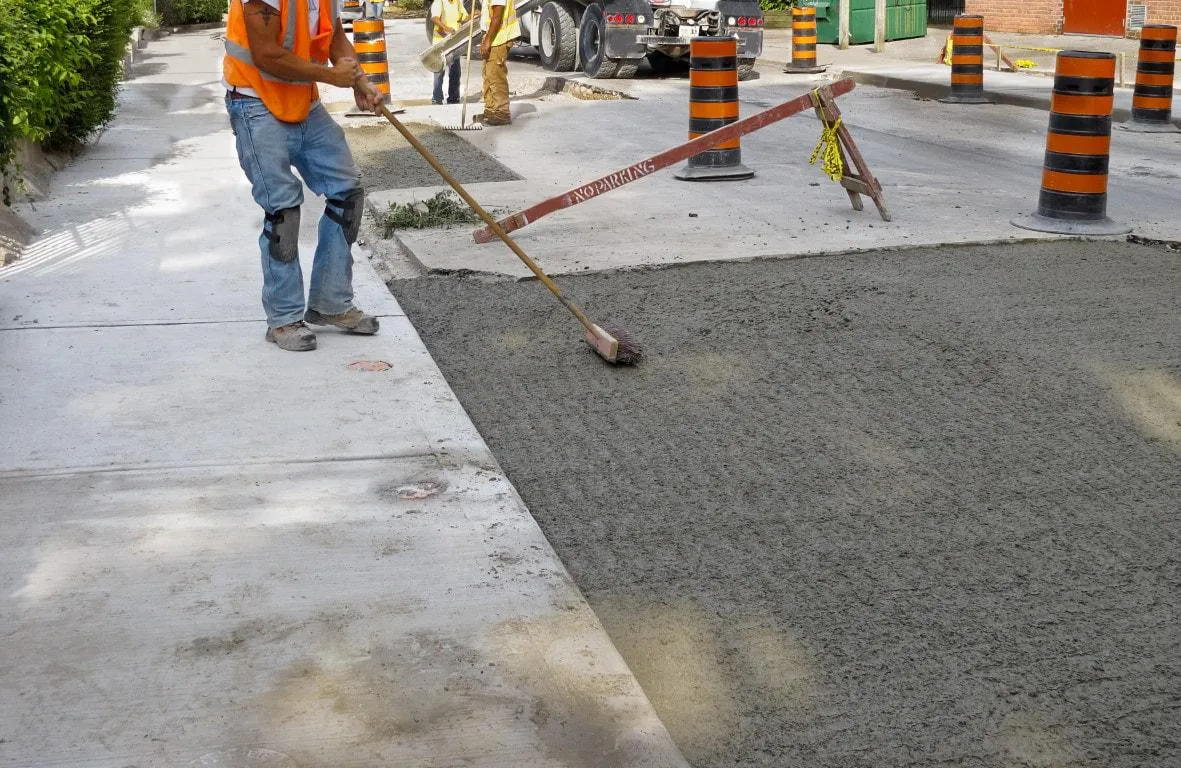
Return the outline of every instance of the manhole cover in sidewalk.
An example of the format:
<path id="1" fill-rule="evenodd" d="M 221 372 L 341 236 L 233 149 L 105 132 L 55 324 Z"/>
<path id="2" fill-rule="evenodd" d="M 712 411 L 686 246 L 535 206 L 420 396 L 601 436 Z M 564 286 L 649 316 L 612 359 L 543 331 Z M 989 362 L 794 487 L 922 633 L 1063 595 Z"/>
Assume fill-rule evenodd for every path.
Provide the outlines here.
<path id="1" fill-rule="evenodd" d="M 188 768 L 299 768 L 298 763 L 288 755 L 273 750 L 262 748 L 237 748 L 228 750 L 208 753 L 188 764 Z"/>
<path id="2" fill-rule="evenodd" d="M 382 372 L 390 370 L 393 366 L 389 362 L 377 360 L 359 360 L 350 363 L 348 366 L 351 370 L 369 372 Z"/>

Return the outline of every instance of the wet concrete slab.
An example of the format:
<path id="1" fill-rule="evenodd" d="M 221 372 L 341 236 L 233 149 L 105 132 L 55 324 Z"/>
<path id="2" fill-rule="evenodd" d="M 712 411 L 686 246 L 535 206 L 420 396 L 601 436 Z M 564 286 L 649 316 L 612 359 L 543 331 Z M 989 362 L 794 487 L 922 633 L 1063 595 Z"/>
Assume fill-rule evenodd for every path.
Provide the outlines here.
<path id="1" fill-rule="evenodd" d="M 561 284 L 596 319 L 615 317 L 645 345 L 646 359 L 636 368 L 610 368 L 583 344 L 577 325 L 537 282 L 430 276 L 391 284 L 461 400 L 694 766 L 1007 766 L 1033 764 L 1130 768 L 1181 760 L 1176 695 L 1181 656 L 1175 625 L 1181 552 L 1181 334 L 1175 306 L 1181 267 L 1173 251 L 1117 243 L 1055 242 L 696 265 L 565 277 Z"/>

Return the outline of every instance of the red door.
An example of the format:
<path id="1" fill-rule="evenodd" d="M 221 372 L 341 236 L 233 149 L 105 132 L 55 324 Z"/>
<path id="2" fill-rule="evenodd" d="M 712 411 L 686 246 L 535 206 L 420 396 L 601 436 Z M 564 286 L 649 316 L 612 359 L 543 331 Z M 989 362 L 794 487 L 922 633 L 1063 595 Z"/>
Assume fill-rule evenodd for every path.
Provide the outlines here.
<path id="1" fill-rule="evenodd" d="M 1063 32 L 1067 33 L 1124 36 L 1125 28 L 1126 0 L 1065 0 Z"/>

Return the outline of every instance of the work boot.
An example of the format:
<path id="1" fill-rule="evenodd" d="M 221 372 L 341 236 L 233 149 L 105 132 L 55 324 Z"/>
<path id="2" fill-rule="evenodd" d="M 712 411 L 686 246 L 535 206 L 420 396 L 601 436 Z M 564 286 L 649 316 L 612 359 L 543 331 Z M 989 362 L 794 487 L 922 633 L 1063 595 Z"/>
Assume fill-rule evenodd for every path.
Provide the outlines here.
<path id="1" fill-rule="evenodd" d="M 490 113 L 482 113 L 482 118 L 481 122 L 485 125 L 490 126 L 500 126 L 509 125 L 512 123 L 511 116 L 506 114 Z"/>
<path id="2" fill-rule="evenodd" d="M 316 336 L 302 320 L 277 328 L 268 328 L 265 338 L 269 342 L 275 343 L 282 349 L 290 351 L 310 351 L 316 349 L 317 345 Z"/>
<path id="3" fill-rule="evenodd" d="M 305 314 L 306 322 L 318 325 L 331 325 L 351 333 L 365 335 L 372 335 L 377 333 L 379 329 L 379 323 L 376 317 L 368 315 L 354 307 L 344 313 L 336 315 L 324 315 L 313 309 L 308 309 Z"/>

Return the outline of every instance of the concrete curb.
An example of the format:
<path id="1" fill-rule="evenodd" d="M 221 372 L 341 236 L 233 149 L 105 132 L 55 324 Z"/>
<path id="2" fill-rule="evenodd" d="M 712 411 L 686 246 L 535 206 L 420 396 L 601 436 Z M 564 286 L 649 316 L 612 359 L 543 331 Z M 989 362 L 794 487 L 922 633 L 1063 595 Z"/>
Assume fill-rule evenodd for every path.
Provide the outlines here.
<path id="1" fill-rule="evenodd" d="M 842 70 L 837 73 L 837 78 L 850 78 L 859 84 L 899 90 L 907 90 L 922 98 L 937 99 L 946 98 L 950 93 L 950 85 L 940 85 L 919 80 L 854 70 Z M 1050 93 L 1030 95 L 1008 93 L 1002 90 L 986 90 L 985 94 L 993 103 L 1050 111 Z M 1115 107 L 1112 114 L 1113 122 L 1124 122 L 1132 117 L 1129 109 Z"/>

